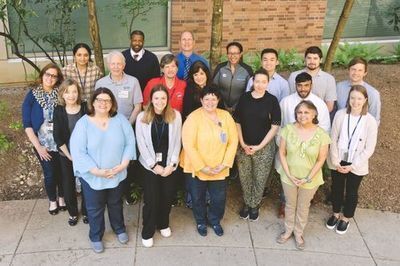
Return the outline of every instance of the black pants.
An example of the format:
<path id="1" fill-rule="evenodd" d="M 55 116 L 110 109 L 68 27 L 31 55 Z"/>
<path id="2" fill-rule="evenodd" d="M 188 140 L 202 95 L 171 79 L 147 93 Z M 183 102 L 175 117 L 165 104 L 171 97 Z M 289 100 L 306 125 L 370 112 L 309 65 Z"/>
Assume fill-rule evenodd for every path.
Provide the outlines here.
<path id="1" fill-rule="evenodd" d="M 332 205 L 334 213 L 340 213 L 343 206 L 343 213 L 344 217 L 349 218 L 353 218 L 355 211 L 358 201 L 358 190 L 361 182 L 364 176 L 359 176 L 352 173 L 343 174 L 336 171 L 332 170 Z"/>
<path id="2" fill-rule="evenodd" d="M 157 175 L 140 165 L 144 181 L 144 195 L 143 218 L 142 238 L 147 239 L 152 238 L 156 229 L 164 229 L 169 227 L 169 216 L 172 202 L 176 192 L 176 184 L 177 180 L 175 170 L 169 177 L 164 177 Z"/>
<path id="3" fill-rule="evenodd" d="M 76 191 L 76 186 L 75 177 L 73 173 L 73 167 L 72 162 L 66 157 L 60 154 L 59 159 L 60 157 L 61 178 L 62 186 L 65 200 L 68 211 L 70 216 L 78 216 L 78 209 Z M 83 190 L 81 193 L 82 201 L 81 205 L 82 215 L 87 215 Z"/>

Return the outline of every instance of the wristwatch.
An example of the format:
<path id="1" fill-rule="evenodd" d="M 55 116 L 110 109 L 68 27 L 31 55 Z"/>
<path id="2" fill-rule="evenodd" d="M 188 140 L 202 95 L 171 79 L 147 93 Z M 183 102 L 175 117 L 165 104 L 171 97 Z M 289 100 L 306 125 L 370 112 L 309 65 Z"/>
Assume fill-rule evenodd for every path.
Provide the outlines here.
<path id="1" fill-rule="evenodd" d="M 304 179 L 306 179 L 306 183 L 311 183 L 312 181 L 312 179 L 308 176 Z"/>
<path id="2" fill-rule="evenodd" d="M 175 163 L 171 163 L 170 166 L 172 166 L 174 168 L 178 165 Z"/>

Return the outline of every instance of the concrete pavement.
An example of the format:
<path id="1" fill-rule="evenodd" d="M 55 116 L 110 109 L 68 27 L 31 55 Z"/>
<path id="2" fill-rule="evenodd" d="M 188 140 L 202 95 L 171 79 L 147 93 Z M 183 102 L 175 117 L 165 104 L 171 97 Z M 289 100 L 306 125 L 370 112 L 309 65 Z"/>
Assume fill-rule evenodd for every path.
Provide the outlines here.
<path id="1" fill-rule="evenodd" d="M 293 238 L 282 246 L 274 242 L 282 229 L 282 221 L 275 216 L 277 203 L 267 199 L 261 210 L 260 219 L 254 223 L 239 219 L 237 201 L 228 200 L 225 216 L 222 222 L 225 232 L 224 236 L 218 238 L 209 227 L 207 238 L 199 236 L 196 230 L 191 211 L 184 207 L 174 207 L 171 214 L 172 237 L 165 239 L 157 232 L 154 238 L 155 244 L 153 248 L 144 248 L 141 243 L 141 205 L 124 206 L 125 219 L 130 240 L 127 245 L 120 245 L 107 222 L 106 232 L 104 238 L 105 252 L 97 255 L 91 250 L 88 240 L 88 226 L 79 221 L 77 226 L 71 227 L 67 224 L 68 212 L 62 212 L 55 216 L 50 216 L 47 210 L 48 204 L 46 199 L 0 202 L 0 265 L 150 265 L 282 265 L 400 265 L 400 214 L 362 209 L 358 209 L 355 219 L 351 221 L 349 231 L 344 235 L 339 235 L 325 228 L 325 220 L 329 214 L 327 208 L 322 205 L 312 206 L 305 234 L 306 247 L 305 251 L 296 251 Z"/>

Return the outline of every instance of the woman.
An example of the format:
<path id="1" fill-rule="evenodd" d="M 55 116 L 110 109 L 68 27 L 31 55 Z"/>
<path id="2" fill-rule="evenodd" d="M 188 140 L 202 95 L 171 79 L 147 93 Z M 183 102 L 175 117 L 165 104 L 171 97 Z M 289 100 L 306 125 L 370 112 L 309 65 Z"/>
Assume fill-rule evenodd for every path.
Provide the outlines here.
<path id="1" fill-rule="evenodd" d="M 349 227 L 349 221 L 354 215 L 358 199 L 358 190 L 363 177 L 368 174 L 368 161 L 374 152 L 377 140 L 377 122 L 373 116 L 368 112 L 368 97 L 366 88 L 361 85 L 353 85 L 350 90 L 347 102 L 347 108 L 338 111 L 334 119 L 331 133 L 332 143 L 330 147 L 330 156 L 328 162 L 330 169 L 332 169 L 332 205 L 333 213 L 326 223 L 327 229 L 335 229 L 338 234 L 345 234 Z M 343 206 L 343 213 L 341 213 Z"/>
<path id="2" fill-rule="evenodd" d="M 87 44 L 83 43 L 77 43 L 73 48 L 73 63 L 66 66 L 61 70 L 65 78 L 70 78 L 78 82 L 83 92 L 83 100 L 88 101 L 91 95 L 94 91 L 96 81 L 101 78 L 103 74 L 98 66 L 94 65 L 91 58 L 91 49 Z"/>
<path id="3" fill-rule="evenodd" d="M 266 90 L 269 80 L 268 72 L 262 68 L 255 72 L 252 90 L 244 94 L 240 99 L 234 114 L 236 125 L 238 132 L 240 146 L 236 158 L 239 171 L 239 177 L 243 193 L 244 201 L 244 205 L 239 214 L 241 218 L 256 221 L 259 215 L 259 209 L 267 179 L 271 170 L 272 165 L 275 154 L 275 147 L 274 138 L 278 131 L 281 121 L 281 113 L 278 101 L 275 96 L 269 94 Z"/>
<path id="4" fill-rule="evenodd" d="M 228 61 L 219 64 L 216 68 L 214 72 L 213 82 L 220 88 L 223 102 L 225 109 L 232 113 L 233 113 L 235 109 L 240 97 L 244 94 L 248 81 L 253 74 L 253 72 L 250 66 L 242 62 L 243 47 L 240 43 L 236 42 L 232 42 L 227 45 L 226 49 L 227 51 Z"/>
<path id="5" fill-rule="evenodd" d="M 181 165 L 184 173 L 192 178 L 191 185 L 191 192 L 193 204 L 193 213 L 196 221 L 198 233 L 202 236 L 206 236 L 207 232 L 207 222 L 211 225 L 216 235 L 223 236 L 223 229 L 220 222 L 224 215 L 226 195 L 226 178 L 229 174 L 229 170 L 232 166 L 238 142 L 237 132 L 234 121 L 228 112 L 217 108 L 220 97 L 218 89 L 211 87 L 206 87 L 201 91 L 200 98 L 202 107 L 192 112 L 186 120 L 183 126 L 182 135 L 183 151 L 181 155 Z M 210 204 L 207 210 L 205 197 L 207 189 L 210 195 Z"/>
<path id="6" fill-rule="evenodd" d="M 58 97 L 58 105 L 55 109 L 54 114 L 54 127 L 53 136 L 58 148 L 60 156 L 61 176 L 65 199 L 66 204 L 69 215 L 68 224 L 72 226 L 76 225 L 78 221 L 78 211 L 75 178 L 73 173 L 72 158 L 69 149 L 69 143 L 71 134 L 77 122 L 86 112 L 86 102 L 81 101 L 82 92 L 77 82 L 72 79 L 66 79 L 60 86 Z M 86 224 L 88 223 L 83 193 L 82 194 L 82 203 L 81 207 L 83 216 L 82 220 Z"/>
<path id="7" fill-rule="evenodd" d="M 135 159 L 135 139 L 132 127 L 128 121 L 123 115 L 117 114 L 117 105 L 116 100 L 113 94 L 109 89 L 101 87 L 94 92 L 88 106 L 88 114 L 83 116 L 77 123 L 72 133 L 70 143 L 73 162 L 74 174 L 81 177 L 82 189 L 85 196 L 86 205 L 90 228 L 89 237 L 93 249 L 97 254 L 104 250 L 102 239 L 105 230 L 104 211 L 107 206 L 110 223 L 113 230 L 117 235 L 118 241 L 123 244 L 128 243 L 128 237 L 124 223 L 123 211 L 121 198 L 122 194 L 122 187 L 121 183 L 126 177 L 127 173 L 126 169 L 130 160 Z"/>
<path id="8" fill-rule="evenodd" d="M 144 182 L 144 195 L 143 218 L 142 242 L 145 247 L 149 247 L 153 246 L 153 236 L 156 229 L 159 229 L 162 236 L 167 237 L 171 236 L 171 230 L 169 226 L 169 216 L 176 189 L 176 172 L 181 146 L 181 129 L 182 125 L 180 113 L 172 109 L 169 103 L 169 97 L 168 90 L 162 85 L 157 85 L 151 89 L 150 98 L 151 100 L 145 111 L 140 113 L 136 122 L 136 133 L 138 146 L 140 153 L 139 161 L 142 167 L 142 171 Z"/>
<path id="9" fill-rule="evenodd" d="M 317 110 L 314 104 L 310 101 L 302 101 L 295 107 L 295 123 L 286 125 L 281 131 L 280 136 L 279 155 L 281 164 L 277 171 L 281 177 L 281 181 L 285 196 L 286 201 L 285 212 L 285 222 L 284 220 L 285 231 L 278 237 L 277 242 L 281 244 L 285 243 L 294 233 L 296 248 L 302 251 L 305 247 L 305 242 L 303 234 L 307 221 L 308 217 L 310 202 L 319 186 L 323 184 L 322 170 L 321 169 L 327 156 L 330 139 L 328 135 L 323 129 L 318 126 Z"/>
<path id="10" fill-rule="evenodd" d="M 151 79 L 147 84 L 143 92 L 143 106 L 149 104 L 150 100 L 150 94 L 152 89 L 155 85 L 160 84 L 167 88 L 169 95 L 169 101 L 172 108 L 182 113 L 183 107 L 183 98 L 185 93 L 186 83 L 185 81 L 181 80 L 176 76 L 178 71 L 178 62 L 175 56 L 171 54 L 166 54 L 161 58 L 160 62 L 160 66 L 163 73 L 163 76 Z"/>
<path id="11" fill-rule="evenodd" d="M 66 209 L 61 182 L 60 172 L 59 157 L 56 144 L 53 137 L 53 118 L 54 110 L 57 104 L 58 91 L 58 87 L 63 80 L 62 72 L 56 64 L 48 63 L 40 72 L 39 79 L 35 86 L 29 91 L 24 100 L 22 107 L 22 119 L 25 132 L 33 146 L 42 168 L 44 176 L 45 189 L 49 200 L 49 214 L 56 215 L 59 210 L 65 211 Z M 58 203 L 57 200 L 57 193 L 58 195 Z"/>

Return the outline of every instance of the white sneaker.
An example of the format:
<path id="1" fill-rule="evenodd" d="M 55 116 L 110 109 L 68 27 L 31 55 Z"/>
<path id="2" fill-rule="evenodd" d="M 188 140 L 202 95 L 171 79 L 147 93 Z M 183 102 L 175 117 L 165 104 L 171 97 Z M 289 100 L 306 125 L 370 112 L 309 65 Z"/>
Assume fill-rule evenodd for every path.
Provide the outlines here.
<path id="1" fill-rule="evenodd" d="M 154 242 L 153 243 L 153 238 L 149 238 L 151 239 L 142 239 L 142 242 L 143 246 L 149 248 L 153 246 Z"/>
<path id="2" fill-rule="evenodd" d="M 162 229 L 160 231 L 161 235 L 166 238 L 171 236 L 172 233 L 170 227 L 166 227 L 168 228 Z"/>

